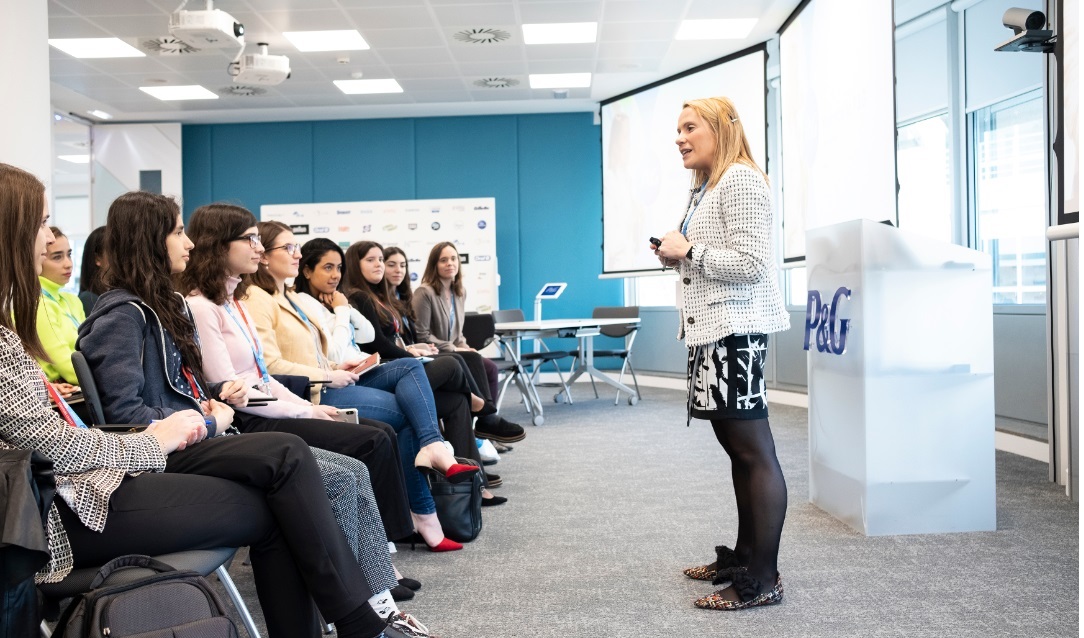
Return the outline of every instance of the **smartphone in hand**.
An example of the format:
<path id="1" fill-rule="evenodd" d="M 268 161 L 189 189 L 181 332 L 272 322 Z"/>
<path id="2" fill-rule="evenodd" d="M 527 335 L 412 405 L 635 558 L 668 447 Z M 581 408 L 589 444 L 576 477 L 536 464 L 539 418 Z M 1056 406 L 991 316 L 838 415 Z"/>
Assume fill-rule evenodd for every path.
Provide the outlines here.
<path id="1" fill-rule="evenodd" d="M 358 374 L 360 375 L 374 368 L 380 364 L 380 356 L 378 352 L 372 354 L 367 357 L 356 367 L 350 370 L 351 373 Z"/>

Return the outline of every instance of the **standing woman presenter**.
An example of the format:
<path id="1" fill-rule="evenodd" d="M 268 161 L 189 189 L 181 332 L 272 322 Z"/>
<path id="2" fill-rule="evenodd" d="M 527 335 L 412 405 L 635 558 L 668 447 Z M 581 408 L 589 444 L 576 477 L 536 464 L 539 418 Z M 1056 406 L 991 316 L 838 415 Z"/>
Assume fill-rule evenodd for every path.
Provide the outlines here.
<path id="1" fill-rule="evenodd" d="M 676 142 L 684 167 L 692 171 L 691 197 L 679 229 L 668 232 L 654 251 L 664 265 L 679 271 L 682 285 L 679 313 L 681 331 L 689 350 L 688 369 L 689 385 L 688 418 L 709 420 L 721 445 L 730 458 L 738 516 L 738 532 L 735 547 L 717 546 L 715 562 L 685 570 L 687 577 L 730 585 L 695 601 L 697 608 L 734 610 L 779 603 L 784 591 L 777 569 L 778 549 L 787 506 L 787 493 L 769 425 L 763 371 L 768 334 L 789 328 L 789 320 L 777 282 L 778 272 L 772 253 L 773 222 L 769 188 L 764 174 L 754 161 L 738 114 L 729 98 L 718 97 L 687 101 L 679 115 Z"/>

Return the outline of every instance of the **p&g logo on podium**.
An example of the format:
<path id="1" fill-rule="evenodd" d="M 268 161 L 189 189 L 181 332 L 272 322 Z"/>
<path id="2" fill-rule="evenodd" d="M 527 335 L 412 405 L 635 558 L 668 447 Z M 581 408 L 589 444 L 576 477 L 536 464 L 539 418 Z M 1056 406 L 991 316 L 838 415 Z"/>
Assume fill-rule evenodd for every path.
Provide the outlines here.
<path id="1" fill-rule="evenodd" d="M 822 302 L 822 297 L 820 291 L 812 290 L 808 291 L 804 350 L 809 351 L 811 343 L 811 336 L 815 333 L 815 341 L 816 349 L 820 352 L 837 355 L 843 355 L 846 349 L 846 341 L 851 320 L 839 318 L 840 303 L 844 300 L 850 300 L 851 290 L 845 287 L 840 287 L 835 291 L 830 304 Z"/>

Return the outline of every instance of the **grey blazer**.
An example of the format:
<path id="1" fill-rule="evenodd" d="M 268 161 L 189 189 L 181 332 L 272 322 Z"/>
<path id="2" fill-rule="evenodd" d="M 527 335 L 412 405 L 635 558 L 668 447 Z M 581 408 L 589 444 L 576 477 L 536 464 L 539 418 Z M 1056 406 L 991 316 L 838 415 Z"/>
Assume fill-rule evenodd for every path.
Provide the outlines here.
<path id="1" fill-rule="evenodd" d="M 451 315 L 451 304 L 447 302 L 427 284 L 422 284 L 413 292 L 412 305 L 415 315 L 414 329 L 417 341 L 434 344 L 443 352 L 453 352 L 458 347 L 467 347 L 462 330 L 465 313 L 465 297 L 457 297 L 455 305 L 455 322 L 449 333 L 449 326 Z"/>
<path id="2" fill-rule="evenodd" d="M 778 273 L 772 252 L 773 225 L 769 186 L 760 172 L 744 164 L 733 164 L 723 175 L 718 184 L 704 195 L 689 224 L 686 236 L 693 246 L 691 259 L 681 261 L 678 267 L 682 284 L 682 309 L 679 315 L 681 323 L 678 338 L 684 337 L 687 346 L 692 347 L 715 342 L 731 334 L 770 333 L 788 329 L 790 324 L 778 283 Z"/>

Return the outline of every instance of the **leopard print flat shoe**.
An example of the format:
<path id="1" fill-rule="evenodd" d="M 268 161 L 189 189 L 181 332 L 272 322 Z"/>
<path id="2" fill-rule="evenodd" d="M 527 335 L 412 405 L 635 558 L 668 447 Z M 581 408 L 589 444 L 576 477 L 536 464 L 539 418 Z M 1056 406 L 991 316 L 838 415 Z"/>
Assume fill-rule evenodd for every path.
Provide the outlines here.
<path id="1" fill-rule="evenodd" d="M 740 599 L 736 601 L 729 600 L 722 597 L 722 589 L 709 595 L 696 600 L 694 604 L 697 608 L 717 610 L 738 610 L 781 603 L 783 596 L 783 584 L 777 573 L 774 588 L 757 594 L 760 587 L 759 582 L 744 571 L 734 573 L 732 584 Z"/>
<path id="2" fill-rule="evenodd" d="M 711 564 L 688 568 L 682 571 L 686 576 L 696 580 L 711 581 L 717 584 L 720 577 L 729 580 L 732 571 L 741 567 L 734 550 L 726 546 L 716 546 L 717 560 Z"/>

